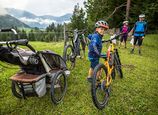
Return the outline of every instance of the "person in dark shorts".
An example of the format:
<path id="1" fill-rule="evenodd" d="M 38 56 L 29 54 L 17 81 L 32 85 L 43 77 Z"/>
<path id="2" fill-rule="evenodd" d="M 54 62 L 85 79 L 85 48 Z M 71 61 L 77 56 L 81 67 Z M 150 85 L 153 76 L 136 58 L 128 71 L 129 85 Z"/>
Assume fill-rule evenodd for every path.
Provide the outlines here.
<path id="1" fill-rule="evenodd" d="M 141 55 L 141 46 L 145 36 L 147 29 L 147 23 L 143 20 L 145 19 L 145 15 L 144 14 L 140 14 L 142 15 L 139 15 L 139 21 L 136 22 L 132 30 L 134 34 L 134 40 L 133 49 L 132 47 L 131 53 L 134 53 L 135 46 L 138 41 L 139 50 L 139 54 Z"/>
<path id="2" fill-rule="evenodd" d="M 88 48 L 89 52 L 88 50 L 88 57 L 91 64 L 90 63 L 90 67 L 87 79 L 90 83 L 92 81 L 93 71 L 95 67 L 99 64 L 99 59 L 101 55 L 102 47 L 102 38 L 105 32 L 109 27 L 106 21 L 101 20 L 101 21 L 96 22 L 95 27 L 95 32 L 87 37 L 91 40 L 90 41 Z"/>
<path id="3" fill-rule="evenodd" d="M 124 20 L 123 25 L 120 30 L 121 34 L 122 33 L 120 41 L 120 47 L 122 43 L 123 41 L 126 49 L 126 43 L 128 36 L 128 34 L 130 30 L 128 26 L 128 21 L 125 21 Z"/>

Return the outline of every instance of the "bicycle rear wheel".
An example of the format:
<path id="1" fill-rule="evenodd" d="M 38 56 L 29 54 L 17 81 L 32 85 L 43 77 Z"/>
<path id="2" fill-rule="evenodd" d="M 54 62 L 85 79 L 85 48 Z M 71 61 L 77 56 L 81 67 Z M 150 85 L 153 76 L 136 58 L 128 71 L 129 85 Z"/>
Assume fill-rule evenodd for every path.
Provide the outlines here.
<path id="1" fill-rule="evenodd" d="M 106 80 L 107 76 L 107 69 L 104 64 L 99 64 L 95 67 L 94 72 L 94 74 L 92 80 L 91 88 L 92 98 L 94 105 L 99 109 L 103 109 L 107 104 L 109 97 L 109 88 L 111 87 L 107 87 L 105 86 L 106 82 L 107 81 L 101 82 L 104 80 Z"/>
<path id="2" fill-rule="evenodd" d="M 120 78 L 123 78 L 123 74 L 121 66 L 121 63 L 118 52 L 116 50 L 115 55 L 115 67 L 118 74 Z"/>
<path id="3" fill-rule="evenodd" d="M 68 45 L 64 48 L 63 57 L 63 58 L 65 61 L 68 69 L 71 70 L 75 67 L 75 62 L 76 58 L 72 45 Z"/>

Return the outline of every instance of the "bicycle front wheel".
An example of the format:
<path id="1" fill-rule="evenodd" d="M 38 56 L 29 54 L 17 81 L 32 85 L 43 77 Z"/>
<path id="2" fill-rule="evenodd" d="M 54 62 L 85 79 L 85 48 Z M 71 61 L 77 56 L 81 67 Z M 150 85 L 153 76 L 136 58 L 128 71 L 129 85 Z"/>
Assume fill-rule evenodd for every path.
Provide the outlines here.
<path id="1" fill-rule="evenodd" d="M 64 48 L 63 57 L 63 58 L 66 63 L 68 69 L 71 70 L 75 67 L 75 60 L 76 58 L 72 45 L 68 45 Z"/>
<path id="2" fill-rule="evenodd" d="M 107 69 L 104 64 L 99 64 L 95 67 L 93 76 L 92 81 L 91 87 L 92 99 L 95 106 L 99 109 L 103 109 L 107 104 L 109 97 L 109 88 L 111 87 L 106 87 L 107 71 Z"/>

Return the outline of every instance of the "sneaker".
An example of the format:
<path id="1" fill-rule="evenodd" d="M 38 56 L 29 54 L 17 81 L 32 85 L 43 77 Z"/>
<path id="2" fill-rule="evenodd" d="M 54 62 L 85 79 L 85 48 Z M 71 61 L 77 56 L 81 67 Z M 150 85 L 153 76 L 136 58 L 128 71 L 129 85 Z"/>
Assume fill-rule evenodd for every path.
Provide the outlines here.
<path id="1" fill-rule="evenodd" d="M 132 55 L 134 53 L 134 49 L 132 49 L 131 52 Z"/>
<path id="2" fill-rule="evenodd" d="M 88 75 L 87 80 L 88 82 L 92 83 L 92 77 L 89 77 Z"/>
<path id="3" fill-rule="evenodd" d="M 55 86 L 54 84 L 54 88 L 60 88 L 61 87 L 60 84 L 56 84 Z"/>

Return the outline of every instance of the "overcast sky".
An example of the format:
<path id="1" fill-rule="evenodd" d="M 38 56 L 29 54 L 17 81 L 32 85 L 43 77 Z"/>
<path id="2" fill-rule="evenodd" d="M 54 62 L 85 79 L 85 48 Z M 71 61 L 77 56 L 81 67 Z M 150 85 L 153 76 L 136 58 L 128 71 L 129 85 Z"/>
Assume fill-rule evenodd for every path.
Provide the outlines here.
<path id="1" fill-rule="evenodd" d="M 40 16 L 41 15 L 48 15 L 59 16 L 63 15 L 67 13 L 72 13 L 74 8 L 74 4 L 75 6 L 78 2 L 79 4 L 79 5 L 83 7 L 83 2 L 87 0 L 0 0 L 0 10 L 1 10 L 0 12 L 3 12 L 2 8 L 13 8 L 25 10 L 33 13 L 36 15 Z"/>

